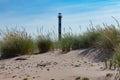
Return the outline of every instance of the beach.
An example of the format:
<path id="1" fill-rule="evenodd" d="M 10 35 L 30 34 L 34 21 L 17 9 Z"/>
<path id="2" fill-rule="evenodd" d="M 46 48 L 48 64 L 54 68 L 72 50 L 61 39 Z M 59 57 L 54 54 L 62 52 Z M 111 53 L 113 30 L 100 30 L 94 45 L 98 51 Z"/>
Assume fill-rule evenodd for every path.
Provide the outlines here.
<path id="1" fill-rule="evenodd" d="M 0 63 L 0 80 L 22 80 L 26 78 L 28 78 L 28 80 L 80 80 L 79 78 L 83 79 L 81 78 L 89 78 L 89 80 L 111 80 L 114 78 L 106 78 L 106 74 L 110 74 L 109 73 L 114 75 L 117 72 L 114 70 L 104 69 L 105 67 L 104 62 L 94 58 L 98 55 L 96 51 L 89 51 L 86 53 L 82 53 L 86 51 L 84 50 L 75 50 L 65 53 L 59 50 L 54 50 L 56 51 L 51 51 L 44 53 L 32 55 L 27 55 L 16 57 L 9 59 L 1 60 Z"/>

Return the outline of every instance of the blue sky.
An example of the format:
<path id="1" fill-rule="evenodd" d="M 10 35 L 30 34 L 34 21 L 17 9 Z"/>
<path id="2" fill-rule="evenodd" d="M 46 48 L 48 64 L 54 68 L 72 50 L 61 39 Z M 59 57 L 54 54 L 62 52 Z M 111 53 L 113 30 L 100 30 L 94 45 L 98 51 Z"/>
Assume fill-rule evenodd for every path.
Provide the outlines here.
<path id="1" fill-rule="evenodd" d="M 120 18 L 120 9 L 119 11 L 120 5 L 120 0 L 0 0 L 0 29 L 4 29 L 5 27 L 12 28 L 10 27 L 15 27 L 17 26 L 19 28 L 24 27 L 28 32 L 32 33 L 36 33 L 38 29 L 43 27 L 43 33 L 53 30 L 56 32 L 57 32 L 57 16 L 59 12 L 61 12 L 63 16 L 63 18 L 62 22 L 63 22 L 62 26 L 63 32 L 68 32 L 72 30 L 68 27 L 71 27 L 73 32 L 74 33 L 78 33 L 82 31 L 85 31 L 88 26 L 89 28 L 90 20 L 92 21 L 94 25 L 105 23 L 110 24 L 116 24 L 114 20 L 113 20 L 111 16 L 115 17 L 119 22 Z M 79 28 L 81 25 L 81 31 L 80 28 Z"/>

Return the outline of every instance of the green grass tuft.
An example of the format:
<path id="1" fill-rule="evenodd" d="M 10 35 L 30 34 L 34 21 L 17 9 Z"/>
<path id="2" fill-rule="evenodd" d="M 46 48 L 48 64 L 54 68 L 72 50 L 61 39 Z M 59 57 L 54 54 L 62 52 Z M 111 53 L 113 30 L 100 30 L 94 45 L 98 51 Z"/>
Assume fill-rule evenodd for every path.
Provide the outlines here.
<path id="1" fill-rule="evenodd" d="M 114 51 L 114 49 L 117 45 L 118 47 L 119 42 L 118 38 L 119 39 L 118 35 L 119 37 L 120 33 L 118 29 L 113 25 L 108 26 L 106 25 L 104 29 L 101 29 L 101 32 L 99 37 L 96 43 L 96 46 L 100 49 L 107 51 Z"/>
<path id="2" fill-rule="evenodd" d="M 30 35 L 27 34 L 26 31 L 19 31 L 15 29 L 14 31 L 12 30 L 7 31 L 9 32 L 2 34 L 4 35 L 1 46 L 1 57 L 4 58 L 9 58 L 14 57 L 19 55 L 30 54 L 31 54 L 35 51 L 36 47 L 34 42 Z"/>
<path id="3" fill-rule="evenodd" d="M 49 36 L 44 37 L 46 36 L 38 36 L 37 41 L 37 45 L 40 53 L 46 52 L 54 49 L 54 45 L 52 40 L 51 40 Z"/>

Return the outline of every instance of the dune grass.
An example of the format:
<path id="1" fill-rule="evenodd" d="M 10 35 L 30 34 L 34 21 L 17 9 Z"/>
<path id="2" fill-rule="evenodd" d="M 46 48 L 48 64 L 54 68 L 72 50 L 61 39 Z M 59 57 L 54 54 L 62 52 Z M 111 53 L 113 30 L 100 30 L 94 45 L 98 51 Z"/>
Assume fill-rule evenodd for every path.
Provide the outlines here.
<path id="1" fill-rule="evenodd" d="M 50 37 L 47 35 L 48 36 L 43 36 L 39 35 L 37 39 L 37 45 L 40 53 L 49 52 L 47 51 L 54 50 L 54 44 Z"/>
<path id="2" fill-rule="evenodd" d="M 35 51 L 36 47 L 34 40 L 32 39 L 30 35 L 29 36 L 25 30 L 21 31 L 16 29 L 7 29 L 6 33 L 5 30 L 2 34 L 2 41 L 0 51 L 1 49 L 1 58 L 10 58 L 15 56 L 27 54 L 31 54 Z"/>
<path id="3" fill-rule="evenodd" d="M 69 34 L 65 34 L 63 38 L 62 38 L 59 43 L 60 45 L 60 49 L 61 47 L 62 51 L 70 51 L 70 49 L 72 45 L 72 40 L 73 42 L 72 38 L 73 40 L 73 36 Z"/>
<path id="4" fill-rule="evenodd" d="M 77 35 L 69 34 L 71 33 L 64 34 L 60 42 L 60 45 L 62 46 L 60 46 L 63 52 L 64 51 L 68 51 L 77 49 L 81 49 L 85 48 L 94 47 L 94 45 L 96 41 L 100 34 L 99 31 L 98 31 L 93 28 L 89 29 L 88 30 L 88 31 L 82 34 Z"/>
<path id="5" fill-rule="evenodd" d="M 97 41 L 96 42 L 96 46 L 101 49 L 104 50 L 111 51 L 115 51 L 113 50 L 117 47 L 115 46 L 118 46 L 119 42 L 119 37 L 118 36 L 120 35 L 120 31 L 113 25 L 109 25 L 111 26 L 107 26 L 103 29 L 101 29 L 101 32 L 99 37 Z"/>
<path id="6" fill-rule="evenodd" d="M 81 49 L 88 48 L 96 48 L 100 49 L 104 51 L 110 51 L 114 53 L 116 53 L 116 52 L 120 54 L 120 52 L 117 51 L 118 47 L 117 47 L 120 42 L 120 32 L 119 27 L 117 27 L 113 25 L 104 25 L 104 28 L 100 27 L 102 26 L 97 27 L 93 27 L 93 26 L 87 29 L 87 31 L 81 34 L 75 35 L 72 33 L 67 33 L 63 35 L 62 34 L 62 38 L 59 42 L 59 40 L 53 40 L 48 34 L 47 36 L 40 34 L 38 36 L 34 41 L 31 36 L 32 35 L 28 35 L 28 33 L 24 30 L 21 31 L 16 29 L 6 29 L 6 31 L 2 31 L 0 32 L 2 37 L 0 43 L 0 49 L 2 57 L 11 57 L 19 55 L 30 54 L 31 54 L 36 50 L 34 49 L 38 49 L 40 53 L 41 53 L 56 49 L 60 49 L 65 52 L 67 52 L 71 50 Z"/>
<path id="7" fill-rule="evenodd" d="M 61 41 L 59 42 L 60 48 L 63 51 L 68 51 L 77 49 L 92 48 L 90 47 L 100 49 L 101 51 L 105 51 L 114 53 L 115 49 L 118 45 L 120 42 L 120 32 L 119 27 L 117 27 L 114 25 L 104 25 L 104 28 L 100 27 L 102 26 L 89 28 L 88 27 L 87 31 L 82 34 L 75 35 L 70 33 L 67 33 L 63 35 Z"/>
<path id="8" fill-rule="evenodd" d="M 120 45 L 118 45 L 115 49 L 114 54 L 115 52 L 114 59 L 115 59 L 119 69 L 120 67 Z"/>

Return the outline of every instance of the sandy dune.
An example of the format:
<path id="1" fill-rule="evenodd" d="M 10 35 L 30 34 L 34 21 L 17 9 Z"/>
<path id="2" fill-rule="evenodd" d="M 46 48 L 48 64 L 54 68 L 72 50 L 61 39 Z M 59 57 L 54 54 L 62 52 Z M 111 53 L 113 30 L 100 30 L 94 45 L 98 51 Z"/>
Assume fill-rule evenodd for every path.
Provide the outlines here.
<path id="1" fill-rule="evenodd" d="M 42 54 L 31 55 L 28 55 L 17 57 L 11 59 L 1 60 L 0 63 L 0 80 L 24 80 L 22 79 L 27 78 L 30 80 L 76 80 L 76 77 L 80 77 L 78 76 L 82 77 L 80 78 L 87 77 L 91 80 L 112 80 L 112 78 L 110 79 L 105 79 L 106 74 L 109 73 L 113 73 L 113 74 L 117 71 L 111 70 L 104 70 L 104 63 L 100 61 L 104 55 L 101 55 L 97 54 L 97 51 L 95 51 L 91 49 L 91 50 L 86 51 L 84 50 L 79 50 L 71 51 L 67 53 L 62 53 L 61 51 L 57 50 L 58 51 L 53 51 Z M 23 58 L 24 59 L 23 60 L 19 60 L 19 58 Z M 24 58 L 26 59 L 25 61 Z"/>

